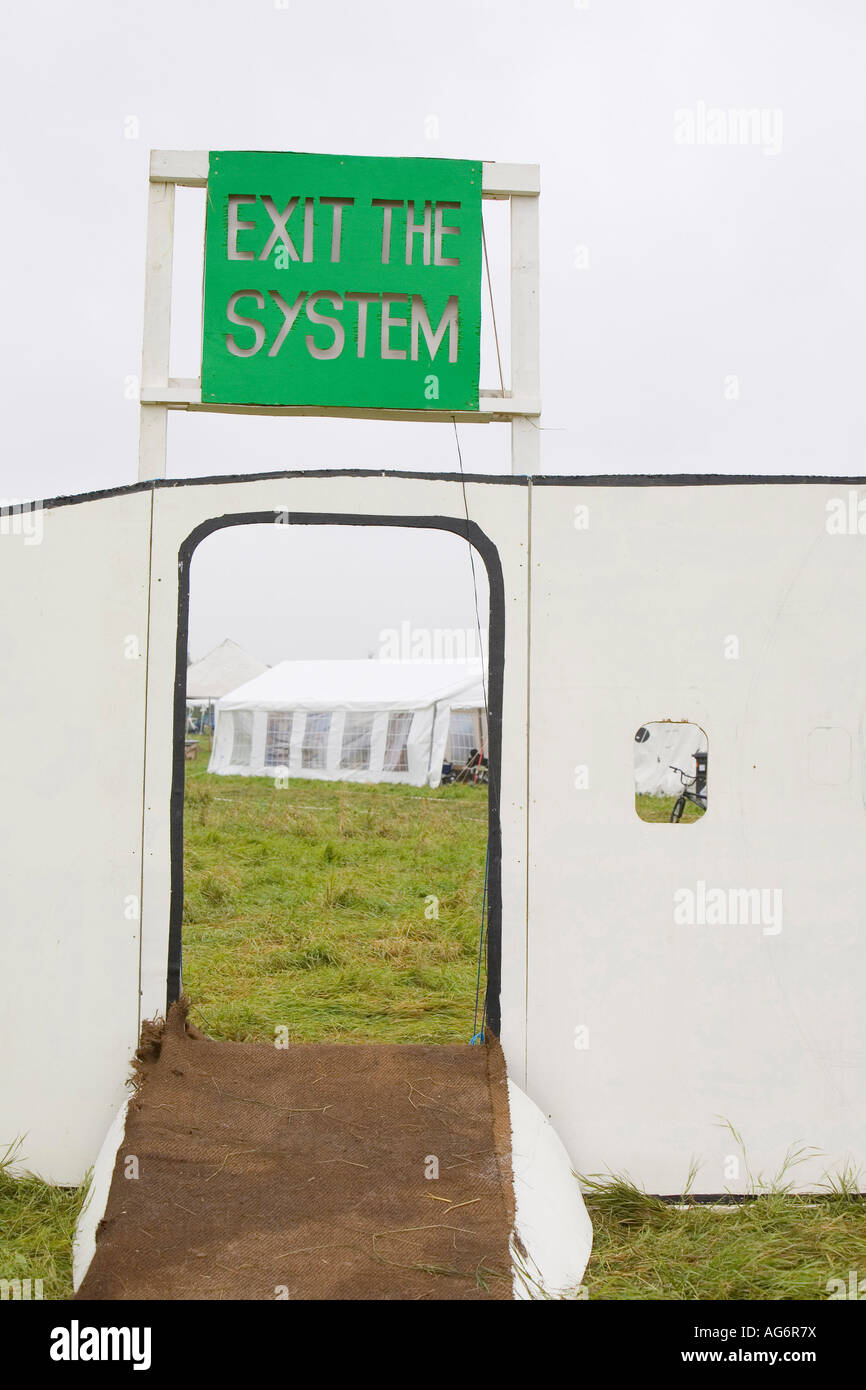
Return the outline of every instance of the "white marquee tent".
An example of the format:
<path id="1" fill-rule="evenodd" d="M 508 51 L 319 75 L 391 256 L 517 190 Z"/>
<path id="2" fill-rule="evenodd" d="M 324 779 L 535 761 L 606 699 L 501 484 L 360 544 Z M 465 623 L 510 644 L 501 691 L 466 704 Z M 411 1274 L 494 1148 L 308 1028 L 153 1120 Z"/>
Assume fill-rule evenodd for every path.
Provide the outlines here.
<path id="1" fill-rule="evenodd" d="M 186 701 L 188 714 L 207 710 L 219 699 L 267 670 L 267 665 L 244 650 L 240 645 L 230 639 L 226 639 L 197 662 L 190 664 L 187 669 Z"/>
<path id="2" fill-rule="evenodd" d="M 462 742 L 478 747 L 487 739 L 481 662 L 439 663 L 366 660 L 282 661 L 217 702 L 215 732 L 209 770 L 220 774 L 305 777 L 322 780 L 344 780 L 438 786 L 447 755 L 462 763 L 470 750 Z"/>

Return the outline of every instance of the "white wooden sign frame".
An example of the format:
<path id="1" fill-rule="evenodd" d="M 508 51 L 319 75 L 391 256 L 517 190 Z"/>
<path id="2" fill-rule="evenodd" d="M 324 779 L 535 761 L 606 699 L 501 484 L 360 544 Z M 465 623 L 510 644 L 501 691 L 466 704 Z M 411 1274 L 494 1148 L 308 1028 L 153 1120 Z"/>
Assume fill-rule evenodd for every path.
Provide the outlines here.
<path id="1" fill-rule="evenodd" d="M 169 410 L 281 416 L 316 416 L 471 423 L 510 422 L 512 474 L 531 475 L 538 472 L 540 397 L 539 344 L 539 213 L 540 173 L 538 165 L 483 163 L 482 198 L 510 201 L 511 377 L 510 390 L 481 390 L 478 412 L 412 411 L 296 406 L 215 405 L 201 401 L 201 380 L 169 377 L 175 187 L 207 187 L 209 160 L 208 151 L 155 151 L 151 152 L 145 283 L 141 385 L 139 480 L 166 477 L 167 417 Z"/>

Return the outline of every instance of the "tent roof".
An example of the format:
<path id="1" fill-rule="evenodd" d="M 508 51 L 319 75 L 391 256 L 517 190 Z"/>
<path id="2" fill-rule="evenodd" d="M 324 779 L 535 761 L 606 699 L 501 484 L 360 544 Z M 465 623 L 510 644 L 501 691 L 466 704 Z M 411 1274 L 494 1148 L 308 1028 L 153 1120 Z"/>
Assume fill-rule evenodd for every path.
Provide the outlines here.
<path id="1" fill-rule="evenodd" d="M 221 710 L 244 708 L 275 710 L 415 710 L 446 700 L 457 707 L 475 707 L 465 701 L 476 692 L 482 706 L 480 661 L 452 663 L 364 660 L 312 660 L 307 661 L 283 661 L 235 690 L 218 702 Z"/>
<path id="2" fill-rule="evenodd" d="M 227 694 L 235 688 L 267 671 L 266 664 L 248 653 L 234 641 L 226 639 L 200 660 L 187 668 L 186 696 L 188 700 L 215 700 Z"/>
<path id="3" fill-rule="evenodd" d="M 488 677 L 485 669 L 482 680 L 480 673 L 478 678 L 473 685 L 462 692 L 452 700 L 452 709 L 459 710 L 482 709 L 486 708 L 485 688 L 488 683 Z"/>

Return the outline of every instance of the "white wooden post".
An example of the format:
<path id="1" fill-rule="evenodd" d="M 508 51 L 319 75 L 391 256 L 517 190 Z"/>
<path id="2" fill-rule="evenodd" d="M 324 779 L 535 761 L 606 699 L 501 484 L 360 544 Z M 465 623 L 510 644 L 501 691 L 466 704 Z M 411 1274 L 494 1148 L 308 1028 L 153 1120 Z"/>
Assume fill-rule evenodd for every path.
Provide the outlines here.
<path id="1" fill-rule="evenodd" d="M 404 411 L 370 408 L 209 404 L 202 401 L 200 379 L 170 379 L 169 370 L 175 186 L 207 187 L 209 157 L 206 151 L 155 151 L 151 152 L 140 408 L 139 479 L 165 477 L 168 409 L 282 416 L 321 415 L 338 417 L 476 423 L 511 422 L 512 472 L 530 475 L 538 471 L 540 403 L 538 282 L 539 272 L 538 208 L 540 187 L 538 165 L 483 163 L 482 197 L 511 201 L 511 390 L 480 390 L 478 410 L 464 412 Z"/>
<path id="2" fill-rule="evenodd" d="M 167 405 L 146 403 L 146 392 L 154 390 L 164 394 L 168 389 L 169 371 L 175 182 L 151 181 L 149 185 L 143 341 L 140 396 L 139 480 L 166 476 Z"/>
<path id="3" fill-rule="evenodd" d="M 513 398 L 540 398 L 539 329 L 539 201 L 537 196 L 512 196 L 510 200 L 511 308 L 511 387 Z M 513 474 L 532 475 L 539 471 L 540 447 L 540 416 L 515 416 L 511 420 L 511 470 Z"/>

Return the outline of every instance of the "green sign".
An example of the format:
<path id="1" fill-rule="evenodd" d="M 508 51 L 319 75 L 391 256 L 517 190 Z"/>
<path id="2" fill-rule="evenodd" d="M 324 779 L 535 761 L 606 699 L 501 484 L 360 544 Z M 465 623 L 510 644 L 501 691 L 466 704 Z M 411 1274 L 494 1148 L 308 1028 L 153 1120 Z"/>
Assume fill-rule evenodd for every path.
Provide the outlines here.
<path id="1" fill-rule="evenodd" d="M 481 222 L 482 164 L 459 160 L 346 157 L 309 154 L 211 151 L 207 196 L 202 377 L 202 401 L 220 403 L 454 411 L 477 410 L 480 356 Z"/>

